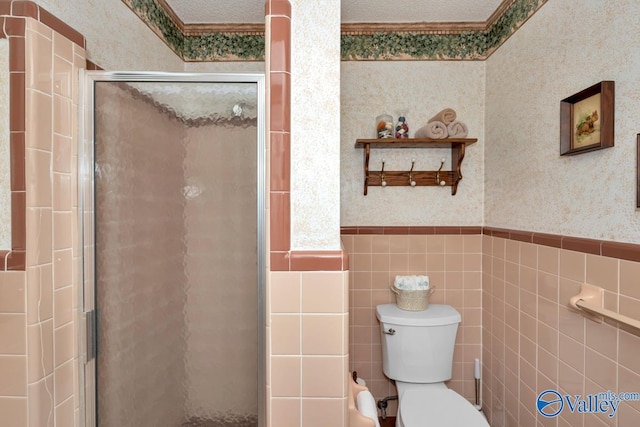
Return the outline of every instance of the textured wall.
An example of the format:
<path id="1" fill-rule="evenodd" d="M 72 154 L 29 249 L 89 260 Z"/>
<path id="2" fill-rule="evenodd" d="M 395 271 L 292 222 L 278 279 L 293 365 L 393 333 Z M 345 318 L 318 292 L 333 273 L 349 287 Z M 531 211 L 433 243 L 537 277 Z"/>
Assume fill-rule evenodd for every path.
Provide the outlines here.
<path id="1" fill-rule="evenodd" d="M 9 136 L 10 132 L 9 125 L 9 102 L 5 101 L 0 104 L 0 188 L 7 190 L 5 191 L 0 191 L 0 249 L 7 249 L 11 248 L 11 216 L 10 183 L 10 158 L 9 160 L 10 151 Z M 0 39 L 0 99 L 9 100 L 9 43 L 7 39 Z"/>
<path id="2" fill-rule="evenodd" d="M 340 2 L 336 0 L 328 2 L 319 2 L 312 0 L 298 0 L 292 6 L 291 50 L 291 250 L 334 250 L 340 248 L 339 219 L 340 188 L 340 20 Z"/>
<path id="3" fill-rule="evenodd" d="M 640 56 L 638 52 L 640 33 L 637 28 L 640 11 L 635 0 L 582 1 L 579 7 L 570 0 L 551 1 L 538 12 L 487 61 L 486 136 L 486 193 L 485 224 L 491 226 L 628 242 L 640 242 L 639 214 L 636 209 L 636 133 L 640 131 L 640 112 L 636 106 L 640 95 Z M 615 115 L 615 147 L 571 157 L 559 157 L 559 101 L 602 80 L 614 80 L 616 84 Z"/>
<path id="4" fill-rule="evenodd" d="M 484 94 L 485 64 L 478 62 L 343 62 L 341 84 L 341 226 L 358 225 L 478 225 L 482 223 L 483 196 Z M 452 197 L 450 187 L 418 187 L 370 188 L 367 196 L 363 195 L 364 172 L 363 167 L 363 149 L 354 148 L 356 138 L 375 138 L 375 117 L 385 112 L 397 119 L 400 112 L 406 114 L 411 136 L 435 114 L 445 107 L 455 108 L 459 118 L 469 126 L 469 137 L 478 138 L 478 142 L 468 147 L 462 166 L 463 179 L 459 185 L 457 196 Z M 369 170 L 380 170 L 382 157 L 386 160 L 385 170 L 409 170 L 412 157 L 417 159 L 415 170 L 437 170 L 443 157 L 446 161 L 445 169 L 450 169 L 450 149 L 372 150 Z"/>
<path id="5" fill-rule="evenodd" d="M 189 332 L 188 349 L 185 359 L 189 389 L 187 415 L 217 419 L 227 412 L 239 418 L 255 419 L 257 412 L 257 338 L 258 312 L 256 235 L 257 225 L 256 128 L 222 125 L 186 128 L 184 169 L 185 183 L 195 190 L 186 198 L 184 216 L 186 249 L 184 267 L 189 285 L 187 295 L 185 314 Z"/>
<path id="6" fill-rule="evenodd" d="M 143 70 L 182 71 L 184 67 L 181 59 L 170 50 L 162 40 L 158 37 L 120 0 L 36 0 L 35 2 L 85 36 L 87 44 L 87 56 L 91 60 L 107 70 Z"/>

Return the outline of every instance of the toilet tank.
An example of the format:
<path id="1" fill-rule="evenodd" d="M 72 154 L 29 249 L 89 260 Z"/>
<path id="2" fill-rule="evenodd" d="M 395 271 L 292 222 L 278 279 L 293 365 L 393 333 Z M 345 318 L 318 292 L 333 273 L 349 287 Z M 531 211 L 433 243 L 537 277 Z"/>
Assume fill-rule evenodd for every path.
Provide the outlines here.
<path id="1" fill-rule="evenodd" d="M 393 380 L 416 383 L 433 383 L 442 382 L 450 379 L 452 374 L 453 356 L 455 341 L 458 325 L 461 321 L 460 313 L 449 305 L 432 304 L 424 311 L 408 311 L 399 309 L 395 304 L 377 305 L 376 312 L 380 323 L 383 360 L 383 370 L 386 376 Z"/>

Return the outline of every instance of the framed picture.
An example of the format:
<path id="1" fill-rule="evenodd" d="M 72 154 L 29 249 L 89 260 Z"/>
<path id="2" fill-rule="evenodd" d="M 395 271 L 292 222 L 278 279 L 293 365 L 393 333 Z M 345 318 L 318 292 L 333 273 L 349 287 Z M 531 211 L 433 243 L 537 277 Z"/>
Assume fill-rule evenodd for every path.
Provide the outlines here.
<path id="1" fill-rule="evenodd" d="M 603 81 L 562 100 L 560 106 L 560 155 L 573 155 L 614 146 L 614 81 Z"/>

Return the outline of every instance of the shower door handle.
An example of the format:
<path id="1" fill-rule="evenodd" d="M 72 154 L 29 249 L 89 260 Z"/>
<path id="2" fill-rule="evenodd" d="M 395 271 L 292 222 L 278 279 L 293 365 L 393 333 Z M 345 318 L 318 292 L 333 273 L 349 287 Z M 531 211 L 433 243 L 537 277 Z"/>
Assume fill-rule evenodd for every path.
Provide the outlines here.
<path id="1" fill-rule="evenodd" d="M 85 313 L 85 321 L 86 343 L 86 363 L 96 358 L 97 354 L 97 338 L 96 309 L 86 312 Z"/>

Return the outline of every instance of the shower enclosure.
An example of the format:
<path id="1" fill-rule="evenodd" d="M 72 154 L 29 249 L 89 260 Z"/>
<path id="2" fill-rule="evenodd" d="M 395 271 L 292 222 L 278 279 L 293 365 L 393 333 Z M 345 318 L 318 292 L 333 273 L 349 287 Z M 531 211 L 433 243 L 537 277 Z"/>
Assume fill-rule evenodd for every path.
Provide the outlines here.
<path id="1" fill-rule="evenodd" d="M 264 112 L 264 77 L 256 74 L 156 74 L 91 72 L 84 72 L 83 128 L 79 152 L 80 200 L 83 255 L 82 321 L 80 330 L 81 378 L 85 394 L 82 416 L 87 426 L 130 427 L 255 427 L 264 425 L 264 209 L 265 179 Z"/>

